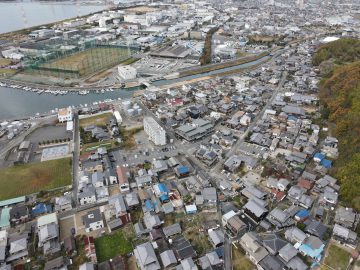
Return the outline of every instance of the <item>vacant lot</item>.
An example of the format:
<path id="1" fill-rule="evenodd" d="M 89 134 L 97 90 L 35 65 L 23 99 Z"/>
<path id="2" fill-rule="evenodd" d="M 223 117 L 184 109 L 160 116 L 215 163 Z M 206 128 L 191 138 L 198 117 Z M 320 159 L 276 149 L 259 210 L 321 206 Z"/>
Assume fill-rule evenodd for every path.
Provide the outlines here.
<path id="1" fill-rule="evenodd" d="M 129 129 L 126 129 L 123 127 L 120 128 L 120 134 L 122 141 L 122 147 L 126 149 L 127 150 L 131 150 L 135 149 L 137 144 L 136 144 L 134 135 L 143 130 L 143 126 L 138 127 Z"/>
<path id="2" fill-rule="evenodd" d="M 109 119 L 112 115 L 112 113 L 108 112 L 110 113 L 105 113 L 81 119 L 80 120 L 80 126 L 83 127 L 90 126 L 88 125 L 104 126 L 108 123 Z"/>
<path id="3" fill-rule="evenodd" d="M 8 199 L 19 196 L 31 194 L 43 190 L 47 190 L 69 185 L 72 183 L 71 170 L 71 158 L 65 158 L 63 159 L 53 160 L 39 163 L 35 163 L 13 166 L 8 168 L 0 169 L 0 200 Z"/>
<path id="4" fill-rule="evenodd" d="M 342 270 L 347 268 L 350 258 L 350 254 L 346 251 L 339 247 L 331 243 L 327 251 L 325 259 L 324 264 L 322 267 L 323 270 L 331 269 L 334 270 Z"/>
<path id="5" fill-rule="evenodd" d="M 9 59 L 0 58 L 0 68 L 2 66 L 6 66 L 10 64 L 11 64 L 12 61 Z"/>
<path id="6" fill-rule="evenodd" d="M 210 251 L 212 247 L 208 239 L 207 233 L 203 232 L 203 227 L 207 219 L 208 218 L 201 214 L 191 215 L 186 215 L 183 213 L 173 213 L 173 214 L 165 216 L 165 222 L 164 226 L 168 226 L 177 222 L 181 222 L 182 224 L 181 226 L 183 231 L 183 235 L 188 239 L 193 246 L 199 256 L 205 255 L 209 251 Z M 205 213 L 210 216 L 212 214 Z"/>
<path id="7" fill-rule="evenodd" d="M 132 251 L 133 249 L 130 238 L 132 234 L 131 232 L 129 233 L 127 229 L 121 229 L 123 230 L 118 230 L 111 234 L 106 235 L 96 239 L 95 241 L 96 251 L 97 256 L 99 263 L 110 259 L 118 255 L 124 255 Z M 131 226 L 133 225 L 128 225 Z"/>
<path id="8" fill-rule="evenodd" d="M 233 246 L 232 245 L 233 269 L 236 270 L 251 270 L 256 268 L 246 256 L 240 248 L 241 247 L 236 248 Z"/>

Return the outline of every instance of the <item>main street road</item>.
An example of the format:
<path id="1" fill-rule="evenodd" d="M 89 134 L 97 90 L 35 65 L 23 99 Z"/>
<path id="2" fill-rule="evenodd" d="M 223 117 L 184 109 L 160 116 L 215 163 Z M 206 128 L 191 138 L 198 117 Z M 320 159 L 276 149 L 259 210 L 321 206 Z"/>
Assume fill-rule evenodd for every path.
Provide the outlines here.
<path id="1" fill-rule="evenodd" d="M 80 149 L 80 145 L 79 118 L 77 113 L 74 113 L 74 136 L 73 141 L 74 141 L 73 145 L 74 149 L 73 150 L 73 168 L 72 172 L 73 176 L 73 188 L 72 193 L 73 205 L 76 206 L 78 205 L 78 201 L 77 197 L 79 178 L 79 163 Z"/>

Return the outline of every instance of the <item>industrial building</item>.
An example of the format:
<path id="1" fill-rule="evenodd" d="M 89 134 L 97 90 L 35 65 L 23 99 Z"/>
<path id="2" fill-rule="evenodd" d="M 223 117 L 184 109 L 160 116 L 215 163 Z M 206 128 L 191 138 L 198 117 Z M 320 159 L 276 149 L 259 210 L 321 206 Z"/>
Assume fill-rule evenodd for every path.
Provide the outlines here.
<path id="1" fill-rule="evenodd" d="M 156 145 L 166 145 L 166 133 L 165 131 L 153 118 L 149 117 L 145 117 L 143 122 L 144 124 L 144 130 L 149 137 L 149 141 L 150 140 Z"/>
<path id="2" fill-rule="evenodd" d="M 177 128 L 176 130 L 176 134 L 180 137 L 188 141 L 192 141 L 200 139 L 214 131 L 214 126 L 210 121 L 202 119 L 196 119 L 190 124 L 183 125 Z"/>
<path id="3" fill-rule="evenodd" d="M 71 107 L 67 107 L 69 108 L 65 108 L 59 109 L 58 114 L 58 120 L 60 123 L 68 121 L 72 121 L 73 117 L 73 115 Z"/>
<path id="4" fill-rule="evenodd" d="M 118 66 L 118 74 L 120 79 L 123 80 L 128 80 L 135 79 L 137 74 L 137 72 L 136 68 L 129 66 Z"/>

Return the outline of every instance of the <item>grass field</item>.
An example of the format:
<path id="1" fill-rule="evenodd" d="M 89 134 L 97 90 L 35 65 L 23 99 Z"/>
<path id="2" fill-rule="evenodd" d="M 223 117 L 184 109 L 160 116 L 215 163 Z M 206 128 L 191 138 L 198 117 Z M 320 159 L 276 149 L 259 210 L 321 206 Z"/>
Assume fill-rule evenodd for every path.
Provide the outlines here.
<path id="1" fill-rule="evenodd" d="M 350 254 L 346 251 L 339 247 L 333 244 L 331 244 L 328 249 L 326 255 L 324 262 L 325 266 L 324 264 L 321 269 L 324 270 L 332 269 L 333 270 L 342 270 L 347 268 L 350 258 Z"/>
<path id="2" fill-rule="evenodd" d="M 65 159 L 60 159 L 38 163 L 34 163 L 14 166 L 8 168 L 0 169 L 0 200 L 2 200 L 24 195 L 31 194 L 43 190 L 47 190 L 68 185 L 70 185 L 72 181 L 71 172 L 71 158 L 63 158 Z"/>
<path id="3" fill-rule="evenodd" d="M 133 248 L 131 242 L 130 237 L 132 233 L 125 229 L 121 229 L 123 230 L 118 230 L 111 234 L 100 237 L 95 240 L 96 254 L 99 262 L 103 262 L 112 258 L 118 255 L 125 255 L 130 252 L 132 252 Z"/>
<path id="4" fill-rule="evenodd" d="M 130 56 L 127 48 L 110 48 L 104 47 L 102 48 L 93 48 L 67 56 L 42 64 L 40 67 L 51 69 L 54 69 L 54 77 L 56 74 L 55 68 L 57 70 L 60 76 L 62 71 L 72 71 L 76 73 L 80 76 L 86 76 L 101 70 L 107 67 L 111 67 L 119 63 Z"/>
<path id="5" fill-rule="evenodd" d="M 18 70 L 13 69 L 9 69 L 5 68 L 5 69 L 0 68 L 0 76 L 6 77 L 14 75 L 17 71 Z"/>
<path id="6" fill-rule="evenodd" d="M 9 65 L 12 61 L 9 59 L 0 58 L 0 67 L 3 66 Z"/>
<path id="7" fill-rule="evenodd" d="M 80 127 L 84 127 L 90 125 L 105 126 L 108 122 L 109 119 L 112 115 L 112 113 L 108 112 L 110 113 L 105 113 L 89 117 L 81 119 L 80 120 Z"/>
<path id="8" fill-rule="evenodd" d="M 242 251 L 240 248 L 236 248 L 233 246 L 232 245 L 233 269 L 236 270 L 250 270 L 255 269 L 255 267 L 252 263 L 246 256 Z"/>

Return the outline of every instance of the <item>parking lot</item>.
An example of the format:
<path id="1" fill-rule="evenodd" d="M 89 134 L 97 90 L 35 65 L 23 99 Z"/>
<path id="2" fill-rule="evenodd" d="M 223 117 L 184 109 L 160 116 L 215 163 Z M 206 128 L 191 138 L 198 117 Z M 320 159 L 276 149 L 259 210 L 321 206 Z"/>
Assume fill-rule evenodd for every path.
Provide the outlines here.
<path id="1" fill-rule="evenodd" d="M 121 149 L 112 151 L 116 164 L 122 164 L 126 167 L 131 166 L 142 163 L 146 161 L 152 161 L 155 159 L 162 159 L 166 157 L 172 157 L 178 155 L 179 149 L 175 144 L 169 144 L 165 146 L 156 146 L 151 142 L 148 139 L 144 131 L 135 134 L 136 148 L 132 150 L 125 150 Z"/>
<path id="2" fill-rule="evenodd" d="M 60 240 L 63 241 L 64 241 L 64 239 L 71 236 L 71 231 L 74 227 L 75 229 L 75 219 L 74 221 L 75 216 L 73 215 L 71 216 L 70 216 L 60 219 L 59 223 L 60 229 Z"/>

